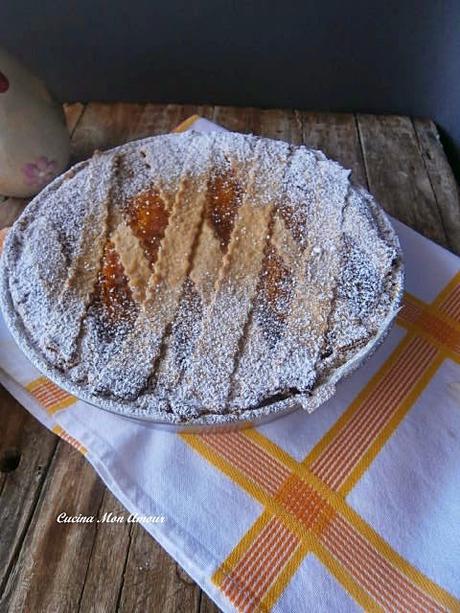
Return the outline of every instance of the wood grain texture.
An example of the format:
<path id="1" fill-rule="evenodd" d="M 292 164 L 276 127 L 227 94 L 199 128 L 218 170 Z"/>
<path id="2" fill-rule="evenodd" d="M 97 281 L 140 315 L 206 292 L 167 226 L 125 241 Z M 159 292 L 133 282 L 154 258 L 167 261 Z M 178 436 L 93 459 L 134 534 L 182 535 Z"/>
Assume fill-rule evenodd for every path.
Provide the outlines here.
<path id="1" fill-rule="evenodd" d="M 0 228 L 5 228 L 11 226 L 16 220 L 20 215 L 29 201 L 30 200 L 15 198 L 8 198 L 0 204 Z"/>
<path id="2" fill-rule="evenodd" d="M 197 113 L 203 116 L 209 116 L 213 113 L 211 107 L 187 105 L 182 106 L 178 105 L 132 104 L 116 104 L 89 103 L 73 137 L 73 152 L 75 160 L 84 159 L 91 156 L 95 149 L 105 150 L 132 140 L 169 132 L 181 122 L 191 115 Z"/>
<path id="3" fill-rule="evenodd" d="M 105 489 L 101 506 L 98 511 L 97 517 L 100 522 L 96 526 L 96 531 L 79 606 L 79 611 L 86 613 L 116 612 L 122 588 L 125 568 L 131 537 L 132 524 L 124 523 L 103 523 L 104 515 L 110 513 L 114 516 L 127 518 L 129 514 L 109 490 Z"/>
<path id="4" fill-rule="evenodd" d="M 296 111 L 272 109 L 261 110 L 250 107 L 230 107 L 216 106 L 210 117 L 214 122 L 231 131 L 238 131 L 244 133 L 250 133 L 275 139 L 282 140 L 295 144 L 301 144 L 303 141 L 302 126 Z"/>
<path id="5" fill-rule="evenodd" d="M 212 120 L 230 131 L 236 131 L 244 133 L 248 133 L 252 131 L 254 121 L 254 117 L 257 113 L 256 109 L 247 107 L 241 108 L 233 107 L 215 106 L 213 111 Z"/>
<path id="6" fill-rule="evenodd" d="M 302 129 L 303 140 L 308 146 L 321 150 L 329 157 L 352 171 L 352 180 L 359 185 L 367 186 L 367 181 L 355 115 L 340 113 L 315 113 L 299 112 L 298 114 Z"/>
<path id="7" fill-rule="evenodd" d="M 459 188 L 440 141 L 438 132 L 432 120 L 428 119 L 414 119 L 413 121 L 419 144 L 419 149 L 427 171 L 447 238 L 448 245 L 455 253 L 460 254 L 460 193 Z"/>
<path id="8" fill-rule="evenodd" d="M 15 566 L 9 576 L 0 604 L 0 609 L 12 612 L 33 611 L 77 611 L 83 588 L 96 530 L 96 523 L 79 524 L 59 523 L 55 520 L 59 514 L 93 516 L 97 515 L 104 491 L 103 484 L 85 458 L 68 444 L 60 442 L 49 469 L 34 513 Z"/>
<path id="9" fill-rule="evenodd" d="M 123 585 L 118 610 L 122 613 L 130 613 L 134 611 L 162 611 L 162 613 L 186 613 L 199 610 L 200 596 L 200 589 L 166 552 L 151 538 L 139 524 L 133 524 L 131 543 L 123 579 Z"/>
<path id="10" fill-rule="evenodd" d="M 4 465 L 14 465 L 16 450 L 20 452 L 20 462 L 16 469 L 0 475 L 0 572 L 5 587 L 0 605 L 1 610 L 109 612 L 122 611 L 179 611 L 213 613 L 219 609 L 138 524 L 56 525 L 55 517 L 60 512 L 93 514 L 100 519 L 105 512 L 128 514 L 106 489 L 84 458 L 62 441 L 56 446 L 56 438 L 38 424 L 4 392 L 0 417 L 7 427 L 0 432 L 0 469 L 2 465 L 2 451 L 8 450 Z M 367 185 L 389 212 L 435 240 L 454 249 L 459 249 L 460 210 L 456 185 L 432 122 L 398 117 L 316 113 L 248 108 L 143 104 L 91 104 L 65 106 L 69 129 L 73 130 L 72 156 L 75 161 L 91 155 L 95 148 L 106 149 L 133 139 L 168 132 L 188 116 L 198 113 L 230 129 L 258 134 L 319 148 L 351 170 L 356 183 Z M 20 203 L 8 213 L 12 220 L 20 207 Z"/>
<path id="11" fill-rule="evenodd" d="M 35 508 L 50 463 L 56 448 L 58 439 L 37 422 L 4 388 L 0 386 L 0 422 L 1 426 L 0 447 L 0 594 L 14 565 Z"/>
<path id="12" fill-rule="evenodd" d="M 217 606 L 209 597 L 206 593 L 202 591 L 201 593 L 201 597 L 199 609 L 199 613 L 219 613 L 220 609 Z"/>
<path id="13" fill-rule="evenodd" d="M 85 105 L 81 103 L 77 102 L 78 103 L 67 103 L 63 105 L 63 108 L 66 120 L 67 128 L 71 136 L 73 134 L 80 119 L 85 109 Z"/>
<path id="14" fill-rule="evenodd" d="M 386 211 L 401 221 L 414 228 L 427 237 L 448 248 L 448 241 L 433 191 L 419 148 L 413 124 L 409 118 L 397 116 L 358 115 L 358 124 L 367 176 L 370 190 Z"/>

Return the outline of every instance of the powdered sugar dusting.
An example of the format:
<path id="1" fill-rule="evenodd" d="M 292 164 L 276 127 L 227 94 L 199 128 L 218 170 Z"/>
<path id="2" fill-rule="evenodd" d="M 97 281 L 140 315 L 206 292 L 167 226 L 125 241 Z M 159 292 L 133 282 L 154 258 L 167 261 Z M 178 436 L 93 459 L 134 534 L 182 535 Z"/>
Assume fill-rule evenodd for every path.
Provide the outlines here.
<path id="1" fill-rule="evenodd" d="M 335 382 L 361 360 L 375 345 L 396 314 L 402 290 L 402 268 L 399 244 L 383 212 L 365 191 L 350 184 L 349 173 L 317 151 L 260 138 L 230 133 L 190 133 L 150 138 L 126 145 L 79 165 L 53 183 L 29 205 L 8 236 L 2 261 L 2 304 L 13 333 L 37 365 L 60 384 L 88 400 L 115 411 L 180 423 L 220 423 L 246 419 L 300 405 L 311 411 L 333 393 Z M 161 226 L 151 217 L 148 196 L 136 219 L 137 226 L 124 243 L 123 232 L 130 222 L 129 203 L 146 192 L 159 195 L 165 216 Z M 117 249 L 123 252 L 104 267 L 102 255 L 115 232 Z M 157 233 L 155 258 L 148 258 L 149 242 L 142 241 L 142 232 Z M 129 284 L 136 267 L 134 257 L 142 259 L 141 290 Z M 70 271 L 78 278 L 65 291 Z"/>

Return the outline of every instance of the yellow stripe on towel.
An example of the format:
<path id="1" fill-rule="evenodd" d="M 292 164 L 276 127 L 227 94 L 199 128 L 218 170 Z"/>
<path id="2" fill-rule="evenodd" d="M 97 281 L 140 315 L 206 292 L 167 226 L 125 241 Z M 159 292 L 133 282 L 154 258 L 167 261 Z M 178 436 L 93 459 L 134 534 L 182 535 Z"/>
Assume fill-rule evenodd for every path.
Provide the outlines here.
<path id="1" fill-rule="evenodd" d="M 72 405 L 78 400 L 45 377 L 39 377 L 38 379 L 34 380 L 27 385 L 26 388 L 35 398 L 46 412 L 51 415 Z"/>

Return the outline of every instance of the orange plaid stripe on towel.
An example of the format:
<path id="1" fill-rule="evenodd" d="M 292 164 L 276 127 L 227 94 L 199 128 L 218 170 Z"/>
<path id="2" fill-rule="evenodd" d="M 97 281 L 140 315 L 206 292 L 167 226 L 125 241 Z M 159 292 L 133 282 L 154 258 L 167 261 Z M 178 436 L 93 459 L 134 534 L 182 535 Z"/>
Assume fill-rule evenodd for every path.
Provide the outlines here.
<path id="1" fill-rule="evenodd" d="M 460 273 L 448 285 L 429 306 L 407 294 L 397 323 L 408 331 L 392 354 L 339 419 L 302 462 L 298 462 L 256 430 L 220 434 L 182 435 L 188 444 L 264 506 L 262 514 L 216 572 L 213 579 L 238 611 L 267 611 L 272 608 L 306 555 L 312 551 L 359 604 L 367 610 L 420 611 L 460 610 L 460 603 L 448 593 L 418 571 L 399 555 L 346 503 L 346 496 L 374 459 L 445 359 L 459 360 L 460 308 Z"/>
<path id="2" fill-rule="evenodd" d="M 45 377 L 39 377 L 28 384 L 26 388 L 49 414 L 53 414 L 74 404 L 75 398 Z"/>

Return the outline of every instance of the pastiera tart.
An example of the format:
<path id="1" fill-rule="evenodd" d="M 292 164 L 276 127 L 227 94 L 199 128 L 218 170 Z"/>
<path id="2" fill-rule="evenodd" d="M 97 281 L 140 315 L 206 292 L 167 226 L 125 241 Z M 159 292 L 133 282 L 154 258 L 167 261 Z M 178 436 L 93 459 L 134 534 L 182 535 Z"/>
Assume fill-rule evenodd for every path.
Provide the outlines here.
<path id="1" fill-rule="evenodd" d="M 149 138 L 95 155 L 54 181 L 28 206 L 7 237 L 2 262 L 2 305 L 10 330 L 31 360 L 50 378 L 79 397 L 113 411 L 168 422 L 212 423 L 251 419 L 298 405 L 311 411 L 333 394 L 337 380 L 363 360 L 388 328 L 399 306 L 404 281 L 399 243 L 386 216 L 368 193 L 350 183 L 349 172 L 317 151 L 272 140 L 231 133 L 190 133 Z"/>

